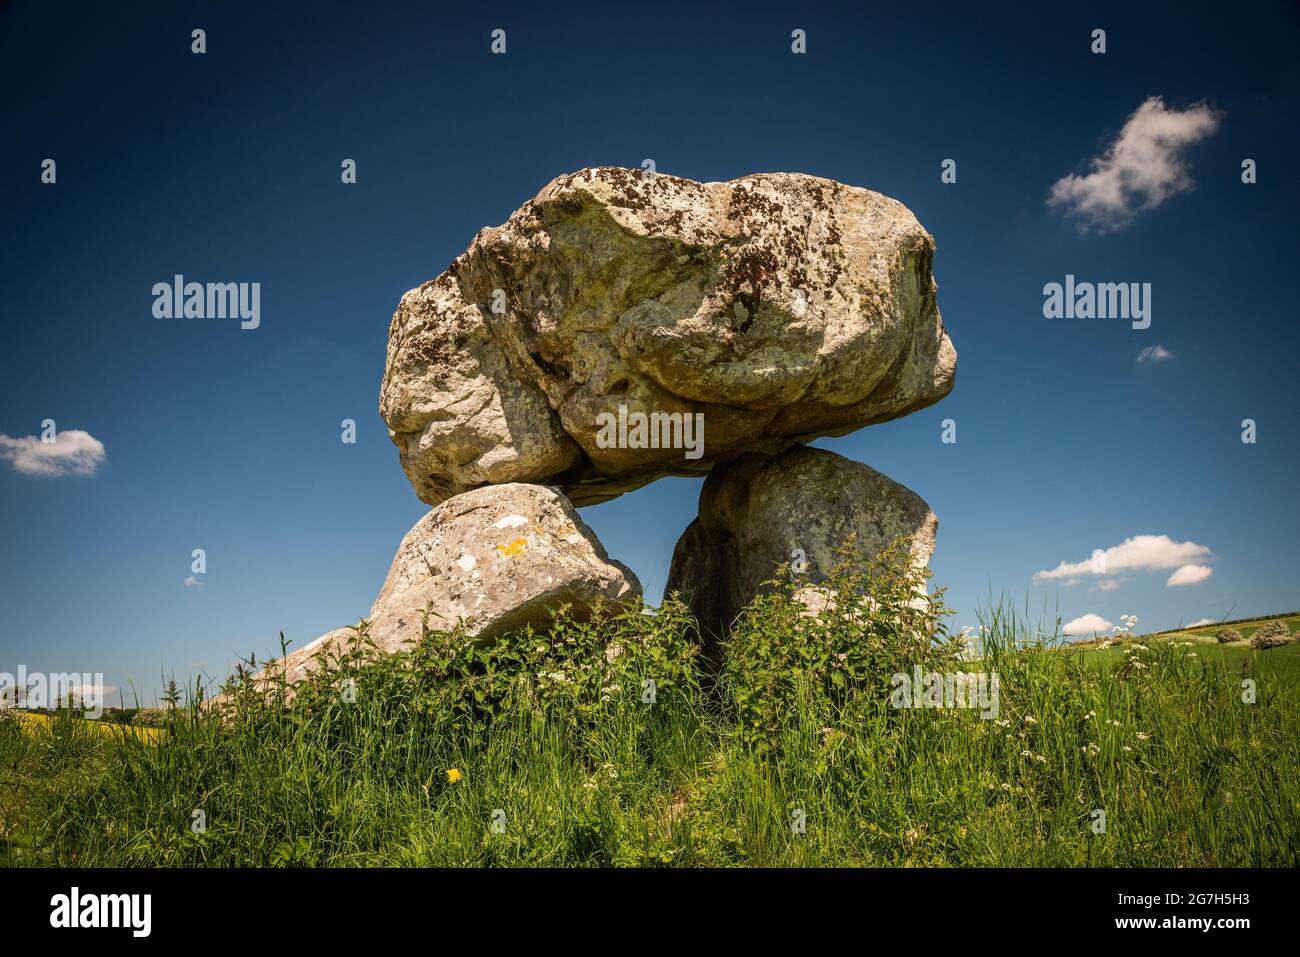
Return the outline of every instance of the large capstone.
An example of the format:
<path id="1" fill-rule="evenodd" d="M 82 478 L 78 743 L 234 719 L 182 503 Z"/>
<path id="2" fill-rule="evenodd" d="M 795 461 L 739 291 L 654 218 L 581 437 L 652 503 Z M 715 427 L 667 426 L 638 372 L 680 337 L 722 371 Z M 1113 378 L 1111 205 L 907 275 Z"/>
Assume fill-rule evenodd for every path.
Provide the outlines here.
<path id="1" fill-rule="evenodd" d="M 933 239 L 903 204 L 873 191 L 799 173 L 756 174 L 721 184 L 607 167 L 556 178 L 499 227 L 483 229 L 445 272 L 404 295 L 391 321 L 380 407 L 406 473 L 420 498 L 432 504 L 483 485 L 516 482 L 555 484 L 578 506 L 603 501 L 665 475 L 697 475 L 748 452 L 776 453 L 818 436 L 842 434 L 932 405 L 952 388 L 956 358 L 936 306 Z"/>

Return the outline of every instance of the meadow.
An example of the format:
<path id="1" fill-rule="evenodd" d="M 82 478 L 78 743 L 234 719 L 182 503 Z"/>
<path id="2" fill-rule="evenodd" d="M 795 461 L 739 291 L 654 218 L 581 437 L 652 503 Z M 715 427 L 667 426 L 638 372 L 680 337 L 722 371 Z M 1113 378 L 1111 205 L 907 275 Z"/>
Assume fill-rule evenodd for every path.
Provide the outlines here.
<path id="1" fill-rule="evenodd" d="M 789 583 L 754 601 L 737 622 L 720 667 L 699 660 L 695 622 L 681 603 L 605 610 L 586 622 L 562 618 L 546 637 L 526 632 L 483 646 L 459 632 L 430 631 L 412 651 L 378 658 L 368 652 L 364 623 L 318 674 L 294 689 L 242 670 L 216 705 L 195 689 L 154 735 L 96 733 L 89 722 L 65 714 L 39 724 L 0 715 L 0 863 L 10 866 L 953 866 L 1294 866 L 1300 856 L 1300 642 L 1265 651 L 1217 646 L 1211 628 L 1120 640 L 1107 648 L 1068 645 L 1004 600 L 985 611 L 980 657 L 943 628 L 942 591 L 917 608 L 915 573 L 887 553 L 867 579 L 848 562 L 831 577 L 829 610 L 810 616 Z M 891 675 L 925 670 L 995 672 L 1000 680 L 998 717 L 985 719 L 974 709 L 897 708 L 890 703 Z"/>

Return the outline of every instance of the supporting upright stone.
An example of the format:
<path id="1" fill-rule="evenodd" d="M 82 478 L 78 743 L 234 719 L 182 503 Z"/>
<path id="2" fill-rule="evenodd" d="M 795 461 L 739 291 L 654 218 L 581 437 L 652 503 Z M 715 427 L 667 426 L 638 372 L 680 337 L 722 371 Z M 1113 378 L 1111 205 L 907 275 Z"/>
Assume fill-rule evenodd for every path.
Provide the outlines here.
<path id="1" fill-rule="evenodd" d="M 371 609 L 369 637 L 381 654 L 410 648 L 420 639 L 426 609 L 431 630 L 448 630 L 465 620 L 467 635 L 486 640 L 529 626 L 544 634 L 560 606 L 567 606 L 576 618 L 587 617 L 598 604 L 631 601 L 641 596 L 641 585 L 630 568 L 609 559 L 601 543 L 564 496 L 551 487 L 514 483 L 477 489 L 450 498 L 428 512 L 403 538 L 382 588 Z M 346 651 L 355 637 L 351 628 L 334 630 L 267 666 L 260 677 L 277 677 L 282 668 L 289 684 L 297 683 L 319 667 L 322 654 Z"/>
<path id="2" fill-rule="evenodd" d="M 816 602 L 815 587 L 838 562 L 837 550 L 852 536 L 863 555 L 869 559 L 900 536 L 910 539 L 911 560 L 921 568 L 933 554 L 938 519 L 920 496 L 869 467 L 827 451 L 798 446 L 776 456 L 753 454 L 715 468 L 702 487 L 698 517 L 688 526 L 675 547 L 666 590 L 679 592 L 697 617 L 710 647 L 727 634 L 734 618 L 773 576 L 778 564 L 795 561 L 803 565 L 799 578 L 810 587 L 809 602 Z"/>

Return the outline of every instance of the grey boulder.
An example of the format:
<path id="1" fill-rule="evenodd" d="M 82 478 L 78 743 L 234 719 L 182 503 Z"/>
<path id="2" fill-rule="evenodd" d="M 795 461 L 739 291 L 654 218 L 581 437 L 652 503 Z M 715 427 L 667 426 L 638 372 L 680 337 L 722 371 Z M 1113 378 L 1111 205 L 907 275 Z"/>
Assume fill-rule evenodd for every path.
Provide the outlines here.
<path id="1" fill-rule="evenodd" d="M 756 174 L 716 184 L 604 166 L 557 177 L 498 227 L 484 228 L 442 274 L 403 295 L 391 322 L 379 407 L 405 472 L 420 498 L 432 504 L 481 485 L 517 482 L 556 484 L 578 506 L 606 500 L 665 475 L 699 475 L 748 451 L 776 452 L 818 436 L 837 435 L 904 415 L 938 401 L 951 390 L 957 358 L 936 306 L 933 239 L 903 204 L 870 190 L 796 173 Z M 614 442 L 608 425 L 621 414 L 633 425 Z M 636 416 L 658 414 L 659 422 L 637 433 Z M 703 440 L 682 430 L 703 416 Z"/>
<path id="2" fill-rule="evenodd" d="M 665 590 L 678 592 L 691 608 L 709 640 L 724 637 L 741 609 L 772 579 L 778 564 L 790 562 L 801 586 L 796 597 L 813 616 L 822 613 L 833 603 L 819 586 L 840 559 L 840 548 L 852 537 L 862 557 L 869 560 L 898 537 L 907 539 L 911 563 L 924 568 L 933 553 L 938 519 L 920 496 L 871 468 L 825 450 L 796 446 L 776 456 L 752 454 L 715 468 L 702 487 L 698 517 L 686 528 L 675 549 Z"/>
<path id="3" fill-rule="evenodd" d="M 431 630 L 449 630 L 463 621 L 466 634 L 482 642 L 527 626 L 544 633 L 561 606 L 568 606 L 574 617 L 585 618 L 601 603 L 619 603 L 640 598 L 641 585 L 630 568 L 610 560 L 598 539 L 561 492 L 545 486 L 511 483 L 481 488 L 452 497 L 428 512 L 403 538 L 369 616 L 370 654 L 395 652 L 412 647 L 421 637 L 424 616 Z M 282 669 L 289 684 L 296 683 L 320 667 L 325 656 L 339 656 L 355 646 L 356 632 L 351 627 L 333 630 L 262 669 L 258 680 L 277 678 Z"/>

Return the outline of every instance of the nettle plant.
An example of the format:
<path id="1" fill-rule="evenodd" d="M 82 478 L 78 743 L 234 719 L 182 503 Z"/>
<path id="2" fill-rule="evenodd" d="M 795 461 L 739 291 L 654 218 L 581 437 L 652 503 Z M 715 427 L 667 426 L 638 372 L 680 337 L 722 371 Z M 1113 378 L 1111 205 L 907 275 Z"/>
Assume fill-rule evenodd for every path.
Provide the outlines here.
<path id="1" fill-rule="evenodd" d="M 724 644 L 721 684 L 726 702 L 735 711 L 743 740 L 762 749 L 774 745 L 779 731 L 800 716 L 818 726 L 847 726 L 861 712 L 881 709 L 888 703 L 891 676 L 919 665 L 928 670 L 958 667 L 965 641 L 948 633 L 944 619 L 953 614 L 943 603 L 943 588 L 930 593 L 926 585 L 931 573 L 911 560 L 907 539 L 898 539 L 868 561 L 852 539 L 839 548 L 836 565 L 816 585 L 792 580 L 784 564 L 764 591 L 741 612 Z"/>

